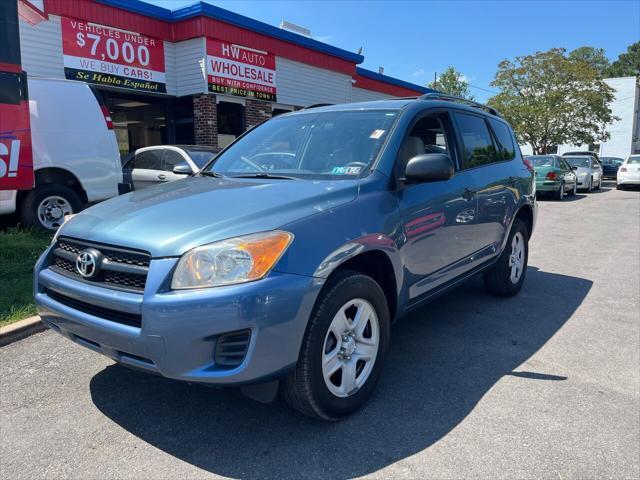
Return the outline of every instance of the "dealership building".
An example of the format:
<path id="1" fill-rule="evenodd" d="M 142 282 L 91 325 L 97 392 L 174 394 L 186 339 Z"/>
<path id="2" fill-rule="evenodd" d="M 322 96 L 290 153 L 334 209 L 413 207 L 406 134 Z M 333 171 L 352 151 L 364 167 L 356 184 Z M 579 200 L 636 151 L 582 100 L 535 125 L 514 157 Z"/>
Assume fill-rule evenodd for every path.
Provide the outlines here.
<path id="1" fill-rule="evenodd" d="M 96 86 L 110 110 L 121 153 L 126 153 L 140 147 L 164 143 L 203 144 L 223 147 L 247 129 L 275 115 L 317 104 L 354 102 L 427 93 L 429 89 L 359 67 L 364 59 L 362 55 L 328 45 L 303 34 L 280 28 L 201 2 L 174 11 L 136 0 L 20 0 L 20 43 L 23 69 L 31 76 L 86 81 Z"/>

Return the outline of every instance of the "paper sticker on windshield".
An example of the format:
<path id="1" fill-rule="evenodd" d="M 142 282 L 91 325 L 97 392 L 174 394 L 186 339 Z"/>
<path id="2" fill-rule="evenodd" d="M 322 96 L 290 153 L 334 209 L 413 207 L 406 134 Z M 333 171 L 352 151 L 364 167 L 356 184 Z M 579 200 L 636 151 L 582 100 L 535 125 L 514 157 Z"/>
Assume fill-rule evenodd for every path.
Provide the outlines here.
<path id="1" fill-rule="evenodd" d="M 379 139 L 385 132 L 385 130 L 380 129 L 376 129 L 371 133 L 370 138 L 375 139 Z"/>
<path id="2" fill-rule="evenodd" d="M 334 167 L 332 171 L 333 174 L 338 175 L 358 175 L 363 167 L 356 166 L 352 166 L 350 167 Z"/>

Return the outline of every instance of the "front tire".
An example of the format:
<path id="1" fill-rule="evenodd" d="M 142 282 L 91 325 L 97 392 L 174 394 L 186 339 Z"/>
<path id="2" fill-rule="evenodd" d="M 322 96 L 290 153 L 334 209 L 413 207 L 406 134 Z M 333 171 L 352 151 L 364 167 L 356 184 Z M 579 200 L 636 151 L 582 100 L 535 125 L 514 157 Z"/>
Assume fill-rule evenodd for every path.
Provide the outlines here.
<path id="1" fill-rule="evenodd" d="M 29 192 L 21 206 L 20 217 L 23 226 L 43 231 L 54 231 L 62 225 L 65 215 L 79 212 L 82 208 L 82 201 L 76 192 L 69 188 L 63 185 L 49 184 L 42 184 Z"/>
<path id="2" fill-rule="evenodd" d="M 356 411 L 366 402 L 372 393 L 381 371 L 389 341 L 390 331 L 390 314 L 384 293 L 378 283 L 368 276 L 353 271 L 342 271 L 329 278 L 321 293 L 312 312 L 304 337 L 299 358 L 295 370 L 281 382 L 281 392 L 286 401 L 294 408 L 309 416 L 326 420 L 337 420 Z"/>
<path id="3" fill-rule="evenodd" d="M 593 177 L 591 177 L 590 180 L 589 185 L 587 189 L 587 192 L 590 193 L 593 191 Z"/>
<path id="4" fill-rule="evenodd" d="M 485 285 L 488 291 L 496 296 L 507 297 L 516 295 L 522 287 L 526 274 L 528 259 L 528 232 L 525 224 L 520 219 L 516 218 L 513 223 L 507 242 L 506 247 L 495 264 L 485 273 L 483 277 Z"/>

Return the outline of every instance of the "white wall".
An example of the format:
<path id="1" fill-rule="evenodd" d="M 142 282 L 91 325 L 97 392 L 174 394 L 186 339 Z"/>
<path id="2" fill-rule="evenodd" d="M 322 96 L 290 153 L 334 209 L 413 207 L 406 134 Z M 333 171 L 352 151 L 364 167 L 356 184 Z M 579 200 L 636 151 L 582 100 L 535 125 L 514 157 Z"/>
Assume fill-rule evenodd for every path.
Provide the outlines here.
<path id="1" fill-rule="evenodd" d="M 352 87 L 352 102 L 361 102 L 379 100 L 389 98 L 393 98 L 393 96 L 387 94 L 355 87 Z"/>
<path id="2" fill-rule="evenodd" d="M 345 103 L 351 101 L 351 76 L 344 74 L 315 67 L 276 56 L 276 67 L 277 101 L 283 104 L 301 106 L 306 106 L 319 103 Z"/>
<path id="3" fill-rule="evenodd" d="M 37 77 L 64 78 L 64 72 L 62 50 L 62 42 L 60 17 L 54 16 L 50 16 L 49 20 L 37 24 L 33 26 L 21 20 L 19 24 L 22 64 L 23 69 L 30 75 Z"/>
<path id="4" fill-rule="evenodd" d="M 201 37 L 175 43 L 175 64 L 177 83 L 177 95 L 180 96 L 207 92 L 207 82 L 205 65 L 206 59 L 206 54 L 205 39 Z"/>

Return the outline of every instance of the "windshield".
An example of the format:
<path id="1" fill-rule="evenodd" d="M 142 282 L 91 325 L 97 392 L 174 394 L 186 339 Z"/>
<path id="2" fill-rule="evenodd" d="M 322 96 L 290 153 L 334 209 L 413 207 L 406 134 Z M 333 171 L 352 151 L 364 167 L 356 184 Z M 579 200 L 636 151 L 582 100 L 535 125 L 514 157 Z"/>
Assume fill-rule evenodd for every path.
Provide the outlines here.
<path id="1" fill-rule="evenodd" d="M 640 164 L 640 155 L 633 155 L 629 157 L 627 161 L 627 164 Z"/>
<path id="2" fill-rule="evenodd" d="M 565 160 L 573 167 L 579 167 L 590 168 L 590 157 L 589 157 L 567 156 L 569 157 L 565 157 Z"/>
<path id="3" fill-rule="evenodd" d="M 289 177 L 313 179 L 336 179 L 355 178 L 369 170 L 397 116 L 397 111 L 368 110 L 364 111 L 339 111 L 308 113 L 277 117 L 255 128 L 220 154 L 207 170 L 227 176 L 252 176 L 281 175 Z"/>
<path id="4" fill-rule="evenodd" d="M 210 161 L 214 158 L 216 154 L 214 152 L 205 150 L 199 150 L 185 149 L 190 158 L 191 158 L 198 168 L 202 168 Z"/>
<path id="5" fill-rule="evenodd" d="M 528 156 L 530 157 L 525 157 L 533 163 L 534 167 L 557 167 L 556 161 L 553 156 Z"/>

